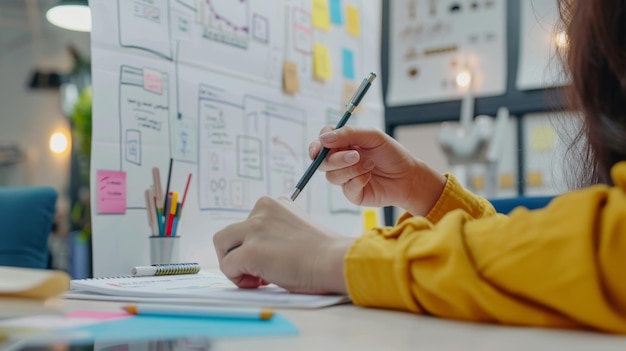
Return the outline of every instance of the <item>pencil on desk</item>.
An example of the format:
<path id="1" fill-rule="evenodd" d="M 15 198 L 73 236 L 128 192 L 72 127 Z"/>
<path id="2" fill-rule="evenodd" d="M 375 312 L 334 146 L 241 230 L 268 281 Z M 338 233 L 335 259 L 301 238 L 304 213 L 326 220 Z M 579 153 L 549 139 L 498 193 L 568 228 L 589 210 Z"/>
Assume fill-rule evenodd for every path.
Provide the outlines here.
<path id="1" fill-rule="evenodd" d="M 271 319 L 275 313 L 270 309 L 264 308 L 218 307 L 189 306 L 181 305 L 146 304 L 135 304 L 122 307 L 127 312 L 134 315 L 155 315 L 166 316 L 189 317 L 220 318 L 236 319 L 267 320 Z"/>

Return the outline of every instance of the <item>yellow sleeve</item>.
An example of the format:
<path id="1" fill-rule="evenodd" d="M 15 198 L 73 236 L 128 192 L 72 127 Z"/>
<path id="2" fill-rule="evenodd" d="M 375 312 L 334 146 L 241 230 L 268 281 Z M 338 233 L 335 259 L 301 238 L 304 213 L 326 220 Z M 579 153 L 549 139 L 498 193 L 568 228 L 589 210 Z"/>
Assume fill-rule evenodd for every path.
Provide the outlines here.
<path id="1" fill-rule="evenodd" d="M 571 328 L 588 328 L 626 334 L 626 217 L 626 162 L 613 167 L 613 177 L 617 187 L 597 186 L 560 196 L 543 209 L 532 211 L 517 209 L 508 216 L 496 214 L 477 219 L 462 207 L 443 215 L 436 224 L 424 217 L 407 217 L 395 227 L 377 228 L 359 237 L 346 256 L 344 265 L 347 288 L 355 304 L 405 310 L 448 318 L 505 324 Z"/>
<path id="2" fill-rule="evenodd" d="M 431 223 L 437 223 L 444 215 L 453 210 L 457 209 L 461 209 L 468 213 L 473 218 L 480 218 L 497 214 L 490 202 L 483 198 L 478 196 L 463 188 L 453 175 L 449 174 L 444 174 L 447 179 L 446 184 L 442 193 L 438 200 L 426 217 Z M 410 213 L 406 212 L 398 218 L 398 224 L 413 216 Z"/>

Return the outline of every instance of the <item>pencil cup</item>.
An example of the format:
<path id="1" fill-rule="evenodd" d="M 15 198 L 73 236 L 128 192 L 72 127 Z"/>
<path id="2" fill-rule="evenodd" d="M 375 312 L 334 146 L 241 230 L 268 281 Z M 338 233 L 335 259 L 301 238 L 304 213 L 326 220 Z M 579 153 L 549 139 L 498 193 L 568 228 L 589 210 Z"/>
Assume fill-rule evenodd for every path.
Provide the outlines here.
<path id="1" fill-rule="evenodd" d="M 179 263 L 179 250 L 180 236 L 149 236 L 150 248 L 150 260 L 151 264 L 162 264 Z"/>

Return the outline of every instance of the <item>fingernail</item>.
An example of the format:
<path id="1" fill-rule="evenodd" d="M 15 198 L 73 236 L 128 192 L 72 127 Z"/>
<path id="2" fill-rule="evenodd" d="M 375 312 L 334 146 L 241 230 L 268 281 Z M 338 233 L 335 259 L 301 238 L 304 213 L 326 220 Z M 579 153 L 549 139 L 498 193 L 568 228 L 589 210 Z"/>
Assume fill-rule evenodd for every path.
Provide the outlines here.
<path id="1" fill-rule="evenodd" d="M 369 160 L 364 161 L 362 165 L 363 168 L 367 170 L 373 169 L 375 167 L 375 163 L 371 159 L 367 159 Z"/>
<path id="2" fill-rule="evenodd" d="M 336 140 L 337 140 L 337 135 L 335 131 L 331 131 L 320 135 L 319 138 L 321 141 L 328 142 L 332 142 Z"/>
<path id="3" fill-rule="evenodd" d="M 344 161 L 351 164 L 357 162 L 359 158 L 359 156 L 357 152 L 355 151 L 350 151 L 344 155 Z"/>

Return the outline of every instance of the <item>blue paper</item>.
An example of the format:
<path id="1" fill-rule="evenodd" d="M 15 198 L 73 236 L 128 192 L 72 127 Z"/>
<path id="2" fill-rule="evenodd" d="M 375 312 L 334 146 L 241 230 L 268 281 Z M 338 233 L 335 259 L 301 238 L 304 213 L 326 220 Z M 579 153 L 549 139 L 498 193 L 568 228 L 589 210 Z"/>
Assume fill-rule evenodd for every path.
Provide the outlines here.
<path id="1" fill-rule="evenodd" d="M 92 338 L 97 341 L 142 340 L 152 339 L 157 340 L 195 337 L 218 338 L 235 338 L 240 337 L 298 335 L 298 330 L 295 325 L 285 318 L 275 314 L 271 320 L 253 320 L 218 318 L 174 317 L 156 316 L 136 316 L 70 329 L 77 332 L 86 332 Z"/>
<path id="2" fill-rule="evenodd" d="M 343 74 L 344 78 L 351 80 L 354 80 L 355 76 L 354 63 L 354 56 L 352 51 L 348 49 L 344 48 L 342 50 Z"/>
<path id="3" fill-rule="evenodd" d="M 330 17 L 331 21 L 333 24 L 342 25 L 343 23 L 343 19 L 341 7 L 341 0 L 330 0 L 329 3 Z"/>

